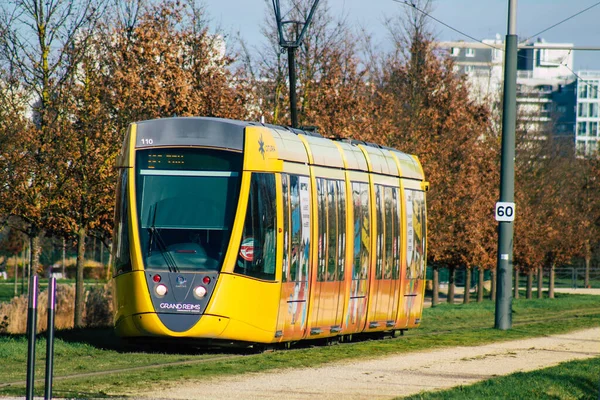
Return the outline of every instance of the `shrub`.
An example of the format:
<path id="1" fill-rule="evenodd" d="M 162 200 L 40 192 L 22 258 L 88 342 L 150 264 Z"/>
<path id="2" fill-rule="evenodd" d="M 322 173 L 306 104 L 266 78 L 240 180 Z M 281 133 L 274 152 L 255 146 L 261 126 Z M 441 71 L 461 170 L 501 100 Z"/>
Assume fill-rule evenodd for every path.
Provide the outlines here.
<path id="1" fill-rule="evenodd" d="M 112 301 L 110 283 L 103 285 L 98 285 L 86 288 L 84 318 L 84 323 L 89 326 L 109 326 L 112 322 Z M 14 298 L 10 302 L 0 304 L 0 332 L 6 333 L 21 334 L 26 333 L 28 306 L 28 295 L 25 294 Z M 67 329 L 74 327 L 75 284 L 58 284 L 56 291 L 55 320 L 55 329 Z M 47 313 L 48 291 L 44 290 L 38 296 L 38 307 L 37 328 L 38 332 L 47 330 Z"/>

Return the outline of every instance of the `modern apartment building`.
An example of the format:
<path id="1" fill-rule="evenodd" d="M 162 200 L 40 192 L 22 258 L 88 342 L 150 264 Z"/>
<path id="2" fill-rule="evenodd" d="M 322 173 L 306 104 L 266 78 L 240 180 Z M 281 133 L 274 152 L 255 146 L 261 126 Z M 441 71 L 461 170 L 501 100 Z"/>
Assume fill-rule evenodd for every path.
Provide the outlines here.
<path id="1" fill-rule="evenodd" d="M 599 112 L 600 104 L 599 90 L 600 82 L 600 71 L 579 71 L 578 76 L 576 94 L 576 121 L 575 142 L 577 154 L 581 156 L 588 156 L 596 153 L 599 148 L 599 130 L 600 116 Z"/>
<path id="2" fill-rule="evenodd" d="M 541 39 L 520 45 L 517 62 L 517 106 L 520 126 L 530 132 L 534 138 L 549 128 L 554 135 L 570 141 L 574 145 L 575 121 L 575 107 L 576 81 L 573 72 L 573 44 L 561 43 L 547 43 Z M 459 41 L 455 42 L 440 42 L 437 46 L 454 59 L 456 72 L 466 74 L 472 86 L 472 94 L 475 99 L 491 104 L 499 104 L 502 91 L 504 59 L 504 42 L 498 34 L 494 40 L 484 40 L 480 43 Z"/>
<path id="3" fill-rule="evenodd" d="M 436 45 L 445 52 L 454 60 L 454 69 L 456 73 L 467 75 L 472 87 L 472 94 L 476 100 L 487 102 L 491 99 L 497 99 L 502 91 L 504 50 L 504 42 L 500 39 L 499 34 L 495 40 L 483 40 L 484 43 L 459 41 L 451 42 L 440 42 Z"/>

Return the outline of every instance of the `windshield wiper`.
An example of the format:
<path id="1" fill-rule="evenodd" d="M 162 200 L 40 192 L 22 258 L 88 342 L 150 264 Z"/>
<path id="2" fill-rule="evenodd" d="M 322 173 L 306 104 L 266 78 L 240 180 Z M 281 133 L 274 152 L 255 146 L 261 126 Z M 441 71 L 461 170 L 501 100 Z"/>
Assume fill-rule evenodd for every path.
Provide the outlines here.
<path id="1" fill-rule="evenodd" d="M 159 229 L 155 228 L 155 223 L 157 211 L 157 203 L 155 203 L 154 208 L 152 224 L 150 228 L 148 228 L 149 232 L 149 245 L 148 256 L 151 256 L 154 239 L 156 237 L 156 242 L 161 253 L 167 265 L 169 272 L 179 272 L 179 268 L 178 268 L 174 259 L 169 250 L 167 250 L 166 246 L 160 234 Z"/>

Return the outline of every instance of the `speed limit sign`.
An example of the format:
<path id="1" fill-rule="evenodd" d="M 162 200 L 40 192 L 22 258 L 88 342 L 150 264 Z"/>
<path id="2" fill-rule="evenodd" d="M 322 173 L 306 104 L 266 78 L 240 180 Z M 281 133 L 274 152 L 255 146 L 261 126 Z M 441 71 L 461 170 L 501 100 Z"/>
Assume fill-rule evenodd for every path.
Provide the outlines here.
<path id="1" fill-rule="evenodd" d="M 495 217 L 496 221 L 509 222 L 514 220 L 515 214 L 515 202 L 497 202 L 495 210 Z"/>

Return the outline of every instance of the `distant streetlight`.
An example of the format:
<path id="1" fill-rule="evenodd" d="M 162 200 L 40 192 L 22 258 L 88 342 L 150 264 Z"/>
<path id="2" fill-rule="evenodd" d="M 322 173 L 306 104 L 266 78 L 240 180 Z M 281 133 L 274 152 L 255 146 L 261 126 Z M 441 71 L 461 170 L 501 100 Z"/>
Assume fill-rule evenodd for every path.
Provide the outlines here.
<path id="1" fill-rule="evenodd" d="M 298 125 L 296 91 L 295 56 L 295 49 L 301 45 L 302 40 L 311 21 L 314 13 L 320 0 L 315 0 L 305 21 L 282 20 L 279 0 L 272 0 L 278 29 L 279 43 L 282 49 L 287 49 L 288 55 L 289 84 L 290 98 L 291 126 L 296 129 Z M 295 38 L 286 39 L 284 35 L 286 25 L 295 25 Z M 302 24 L 302 30 L 298 35 L 298 27 Z"/>

